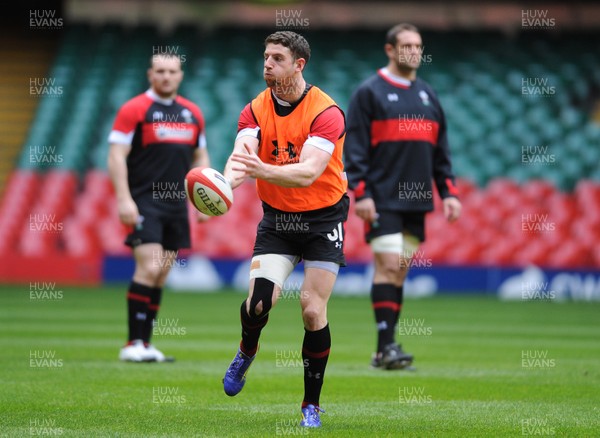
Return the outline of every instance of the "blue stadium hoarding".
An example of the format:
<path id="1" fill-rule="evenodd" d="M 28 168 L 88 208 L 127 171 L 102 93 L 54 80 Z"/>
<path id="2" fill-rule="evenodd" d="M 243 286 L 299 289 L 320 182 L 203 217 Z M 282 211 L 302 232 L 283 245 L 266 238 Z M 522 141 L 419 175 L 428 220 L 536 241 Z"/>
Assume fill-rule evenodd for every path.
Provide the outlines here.
<path id="1" fill-rule="evenodd" d="M 600 271 L 596 270 L 574 269 L 542 268 L 535 266 L 519 267 L 471 266 L 419 266 L 411 267 L 405 286 L 406 297 L 423 297 L 438 294 L 481 294 L 496 295 L 501 299 L 511 300 L 600 301 Z M 189 256 L 177 260 L 172 267 L 166 286 L 173 290 L 206 292 L 226 287 L 242 290 L 247 290 L 250 260 L 210 259 L 199 256 Z M 342 295 L 359 295 L 368 294 L 373 271 L 370 264 L 349 263 L 347 267 L 341 269 L 333 292 Z M 104 260 L 102 271 L 102 279 L 104 283 L 126 282 L 130 280 L 134 267 L 133 259 L 125 256 L 107 256 Z M 300 264 L 284 284 L 284 291 L 289 292 L 300 288 L 302 281 L 302 264 Z"/>

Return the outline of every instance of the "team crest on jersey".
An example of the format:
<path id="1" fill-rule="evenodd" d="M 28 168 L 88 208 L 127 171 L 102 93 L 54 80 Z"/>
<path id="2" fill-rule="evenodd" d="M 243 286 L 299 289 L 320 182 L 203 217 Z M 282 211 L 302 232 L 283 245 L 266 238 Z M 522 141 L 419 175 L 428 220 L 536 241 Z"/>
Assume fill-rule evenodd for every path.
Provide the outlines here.
<path id="1" fill-rule="evenodd" d="M 428 94 L 424 90 L 420 90 L 422 91 L 419 91 L 419 97 L 421 98 L 422 102 L 425 106 L 429 106 L 430 104 L 430 102 Z"/>
<path id="2" fill-rule="evenodd" d="M 185 123 L 191 123 L 193 122 L 192 117 L 192 112 L 186 108 L 185 108 L 181 110 L 181 115 Z"/>
<path id="3" fill-rule="evenodd" d="M 395 93 L 388 93 L 387 95 L 388 101 L 393 102 L 398 102 L 399 100 L 399 98 L 397 94 Z"/>

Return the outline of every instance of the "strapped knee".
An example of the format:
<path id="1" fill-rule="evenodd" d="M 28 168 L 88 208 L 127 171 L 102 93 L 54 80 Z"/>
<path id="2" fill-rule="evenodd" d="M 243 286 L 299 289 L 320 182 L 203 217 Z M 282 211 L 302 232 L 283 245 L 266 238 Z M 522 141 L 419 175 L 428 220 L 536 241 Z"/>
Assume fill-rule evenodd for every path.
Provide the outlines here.
<path id="1" fill-rule="evenodd" d="M 250 317 L 263 317 L 267 315 L 272 306 L 272 297 L 275 284 L 270 280 L 263 278 L 255 278 L 253 292 L 250 301 L 250 308 L 249 313 Z M 260 313 L 256 313 L 256 306 L 262 301 L 262 309 Z"/>

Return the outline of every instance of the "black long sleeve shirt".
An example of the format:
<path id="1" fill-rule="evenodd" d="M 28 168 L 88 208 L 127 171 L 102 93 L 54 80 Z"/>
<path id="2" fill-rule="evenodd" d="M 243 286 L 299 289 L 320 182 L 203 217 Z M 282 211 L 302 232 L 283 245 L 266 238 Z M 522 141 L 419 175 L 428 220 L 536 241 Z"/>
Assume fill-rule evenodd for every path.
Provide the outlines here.
<path id="1" fill-rule="evenodd" d="M 344 158 L 349 187 L 354 193 L 357 200 L 367 197 L 373 198 L 378 210 L 406 211 L 433 211 L 433 184 L 435 184 L 441 197 L 458 196 L 447 137 L 445 114 L 436 95 L 428 83 L 418 78 L 413 82 L 390 76 L 385 69 L 381 69 L 366 80 L 353 92 L 347 112 L 347 133 L 344 149 Z"/>

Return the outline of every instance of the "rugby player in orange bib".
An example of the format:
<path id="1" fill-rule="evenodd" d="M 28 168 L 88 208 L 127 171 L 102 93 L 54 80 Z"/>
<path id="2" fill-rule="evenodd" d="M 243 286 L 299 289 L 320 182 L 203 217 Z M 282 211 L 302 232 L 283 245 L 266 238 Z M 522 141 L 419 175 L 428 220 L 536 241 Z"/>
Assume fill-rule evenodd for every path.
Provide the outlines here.
<path id="1" fill-rule="evenodd" d="M 223 379 L 225 393 L 232 397 L 242 391 L 248 370 L 258 351 L 260 333 L 267 323 L 269 312 L 276 302 L 288 277 L 301 260 L 304 265 L 304 280 L 299 294 L 304 330 L 302 353 L 304 372 L 304 392 L 301 427 L 320 427 L 320 395 L 331 344 L 330 330 L 327 318 L 327 306 L 340 266 L 345 266 L 343 248 L 344 228 L 349 206 L 347 184 L 342 161 L 345 132 L 345 117 L 343 111 L 325 92 L 303 80 L 303 71 L 310 57 L 310 46 L 303 36 L 291 31 L 281 31 L 269 35 L 265 41 L 263 74 L 267 87 L 241 111 L 234 149 L 225 166 L 224 174 L 235 188 L 247 178 L 255 179 L 264 214 L 258 227 L 250 270 L 249 296 L 241 305 L 242 336 L 239 348 Z"/>

